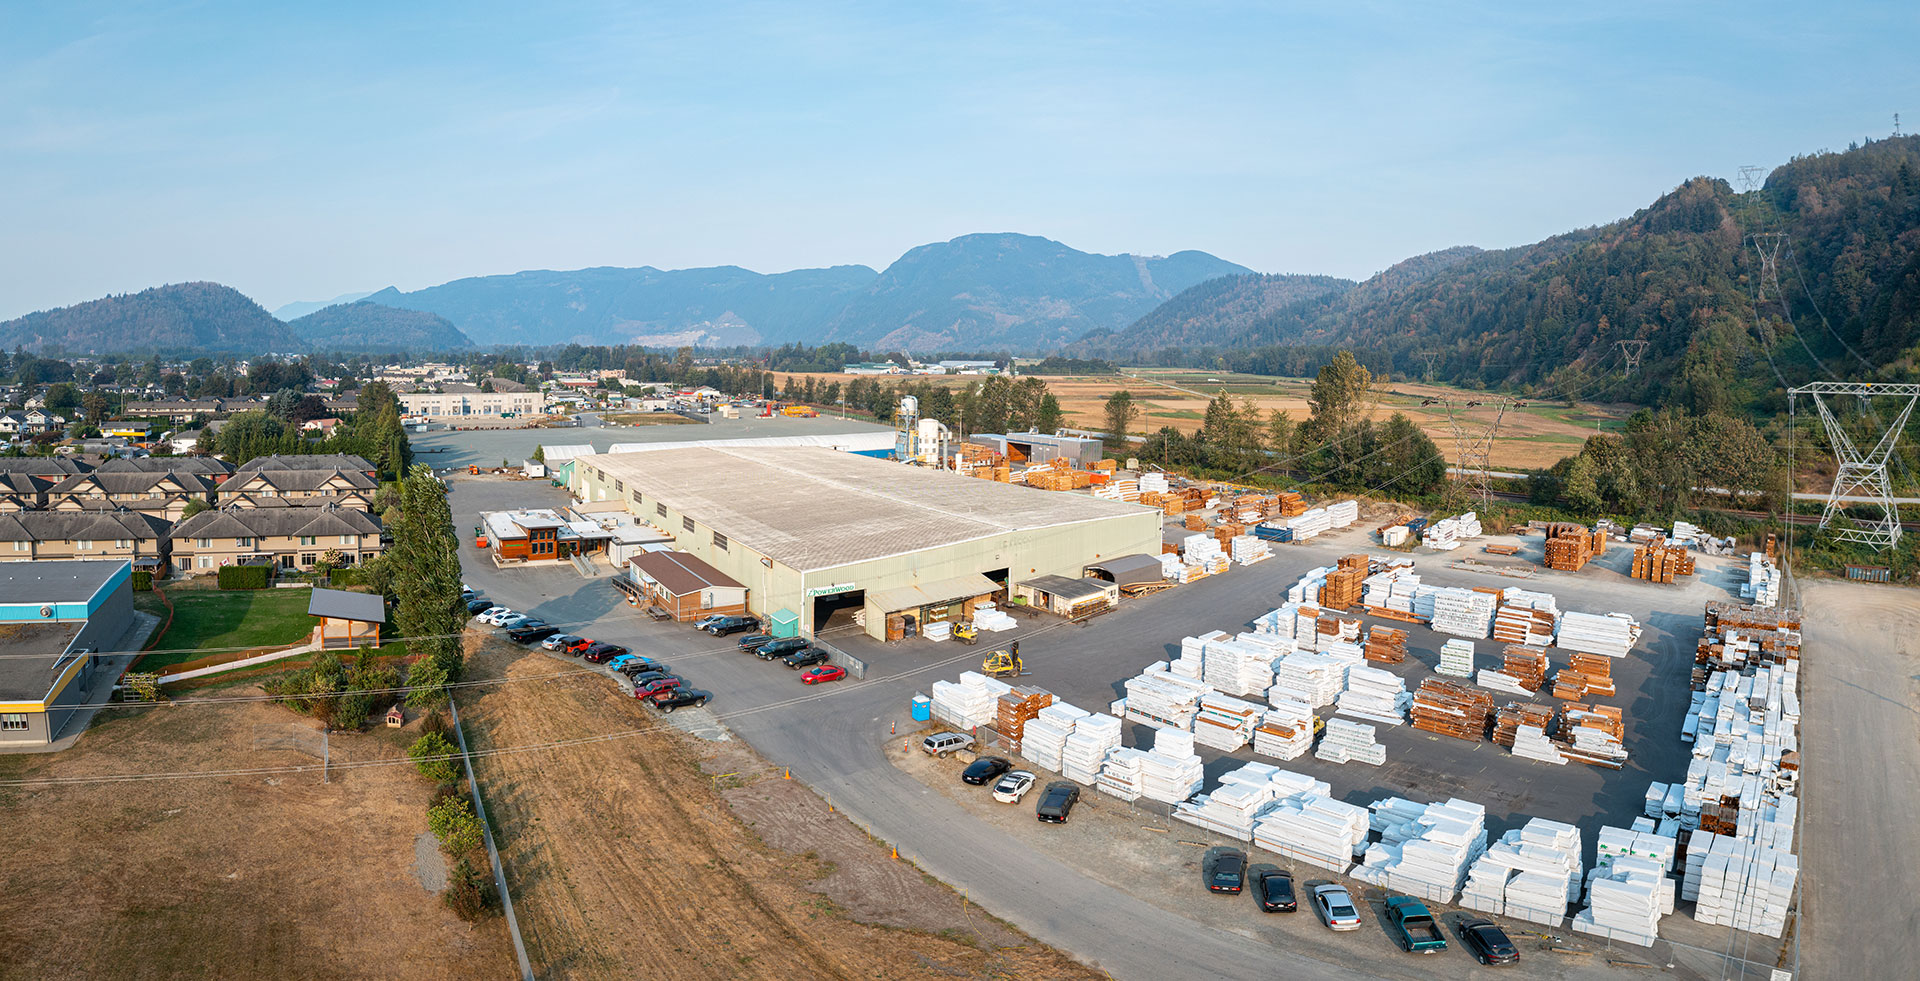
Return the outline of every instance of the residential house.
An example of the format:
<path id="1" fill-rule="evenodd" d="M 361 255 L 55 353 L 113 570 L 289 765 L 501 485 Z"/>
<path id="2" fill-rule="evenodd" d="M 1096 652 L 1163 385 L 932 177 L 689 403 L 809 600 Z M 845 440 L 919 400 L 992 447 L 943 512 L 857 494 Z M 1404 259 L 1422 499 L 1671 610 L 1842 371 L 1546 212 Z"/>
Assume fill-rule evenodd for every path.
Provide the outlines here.
<path id="1" fill-rule="evenodd" d="M 19 431 L 22 435 L 32 435 L 62 432 L 69 421 L 66 416 L 36 407 L 25 412 Z"/>
<path id="2" fill-rule="evenodd" d="M 170 522 L 154 514 L 118 509 L 97 511 L 69 511 L 27 510 L 0 514 L 0 561 L 28 561 L 46 559 L 156 559 L 164 565 L 170 549 L 167 535 Z"/>
<path id="3" fill-rule="evenodd" d="M 20 433 L 26 421 L 24 413 L 15 411 L 0 414 L 0 435 L 14 436 Z"/>
<path id="4" fill-rule="evenodd" d="M 119 464 L 137 461 L 115 460 L 86 474 L 76 474 L 46 490 L 43 507 L 58 511 L 109 510 L 120 508 L 161 515 L 169 521 L 179 520 L 192 500 L 211 504 L 215 484 L 203 474 L 186 471 L 158 471 L 139 469 L 120 469 Z"/>
<path id="5" fill-rule="evenodd" d="M 323 454 L 304 456 L 274 456 L 258 458 L 241 466 L 216 489 L 216 504 L 256 507 L 339 505 L 367 512 L 379 487 L 375 465 L 357 455 Z"/>
<path id="6" fill-rule="evenodd" d="M 208 573 L 228 564 L 263 562 L 289 569 L 309 570 L 329 551 L 338 551 L 342 565 L 355 565 L 378 556 L 384 549 L 379 521 L 363 511 L 332 504 L 311 507 L 252 507 L 229 505 L 196 514 L 175 525 L 171 534 L 174 564 L 181 573 Z"/>

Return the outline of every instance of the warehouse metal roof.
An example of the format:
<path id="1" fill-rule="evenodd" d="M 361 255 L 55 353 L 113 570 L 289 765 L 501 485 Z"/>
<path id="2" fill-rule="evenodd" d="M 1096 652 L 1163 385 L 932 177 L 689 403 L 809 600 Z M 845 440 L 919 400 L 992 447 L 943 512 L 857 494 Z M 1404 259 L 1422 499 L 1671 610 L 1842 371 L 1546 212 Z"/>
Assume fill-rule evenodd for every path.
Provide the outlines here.
<path id="1" fill-rule="evenodd" d="M 649 504 L 659 502 L 774 560 L 803 571 L 824 569 L 1020 531 L 1157 513 L 1157 509 L 1071 493 L 1046 491 L 973 478 L 814 447 L 768 447 L 737 449 L 709 446 L 629 454 L 605 454 L 580 459 L 578 463 L 624 481 L 629 491 L 639 491 Z"/>
<path id="2" fill-rule="evenodd" d="M 1001 588 L 998 584 L 982 575 L 975 574 L 927 583 L 873 591 L 867 598 L 877 608 L 888 613 L 917 609 L 924 606 L 936 606 L 997 592 Z"/>

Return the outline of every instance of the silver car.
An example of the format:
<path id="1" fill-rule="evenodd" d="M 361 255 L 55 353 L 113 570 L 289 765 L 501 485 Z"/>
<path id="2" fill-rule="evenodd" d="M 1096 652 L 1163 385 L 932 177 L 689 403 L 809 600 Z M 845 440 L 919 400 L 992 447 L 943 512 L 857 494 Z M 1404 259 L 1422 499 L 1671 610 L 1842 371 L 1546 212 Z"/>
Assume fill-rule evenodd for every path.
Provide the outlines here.
<path id="1" fill-rule="evenodd" d="M 1342 932 L 1359 930 L 1361 924 L 1357 909 L 1348 891 L 1343 887 L 1335 885 L 1320 885 L 1313 890 L 1313 905 L 1325 924 L 1332 930 Z"/>

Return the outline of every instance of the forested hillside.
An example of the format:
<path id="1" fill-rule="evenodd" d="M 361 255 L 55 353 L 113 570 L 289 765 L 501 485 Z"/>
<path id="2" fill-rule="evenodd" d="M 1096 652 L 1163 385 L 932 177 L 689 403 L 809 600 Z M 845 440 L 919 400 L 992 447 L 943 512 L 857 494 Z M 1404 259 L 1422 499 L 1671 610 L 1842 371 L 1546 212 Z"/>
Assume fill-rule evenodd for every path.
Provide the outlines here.
<path id="1" fill-rule="evenodd" d="M 1484 252 L 1453 250 L 1412 261 L 1343 292 L 1330 292 L 1221 326 L 1219 351 L 1161 349 L 1164 324 L 1152 316 L 1093 348 L 1094 353 L 1169 361 L 1217 359 L 1239 370 L 1270 371 L 1297 361 L 1300 347 L 1350 346 L 1372 367 L 1418 377 L 1432 367 L 1434 377 L 1476 384 L 1532 387 L 1539 393 L 1680 404 L 1698 411 L 1776 404 L 1783 384 L 1828 377 L 1875 378 L 1912 377 L 1920 338 L 1920 137 L 1900 137 L 1796 159 L 1774 170 L 1762 188 L 1742 195 L 1720 180 L 1695 177 L 1628 219 L 1514 249 Z M 1622 371 L 1621 340 L 1647 341 L 1640 371 L 1629 380 Z M 1753 236 L 1781 235 L 1772 279 L 1767 277 Z M 1232 300 L 1203 292 L 1191 300 L 1224 307 Z"/>
<path id="2" fill-rule="evenodd" d="M 333 305 L 291 321 L 289 325 L 310 348 L 323 351 L 400 351 L 433 352 L 472 347 L 471 340 L 444 318 L 428 312 L 402 309 L 365 301 Z"/>
<path id="3" fill-rule="evenodd" d="M 104 353 L 144 352 L 199 353 L 223 352 L 253 354 L 301 350 L 304 346 L 289 328 L 239 291 L 217 283 L 192 282 L 151 288 L 138 293 L 117 295 L 0 322 L 0 347 L 24 347 L 35 352 Z"/>

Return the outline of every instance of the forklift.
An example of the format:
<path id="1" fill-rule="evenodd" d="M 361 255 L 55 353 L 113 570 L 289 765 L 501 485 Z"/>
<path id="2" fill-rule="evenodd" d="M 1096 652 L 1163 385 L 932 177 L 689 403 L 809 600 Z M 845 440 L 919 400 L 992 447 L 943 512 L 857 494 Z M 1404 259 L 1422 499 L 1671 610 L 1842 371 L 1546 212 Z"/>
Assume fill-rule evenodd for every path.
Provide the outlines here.
<path id="1" fill-rule="evenodd" d="M 1024 675 L 1024 665 L 1019 653 L 1019 642 L 1015 641 L 1006 649 L 993 651 L 983 660 L 982 671 L 989 676 L 998 678 L 1017 677 Z"/>
<path id="2" fill-rule="evenodd" d="M 955 625 L 952 632 L 952 638 L 968 646 L 976 645 L 978 640 L 978 629 L 972 620 L 962 620 Z"/>

